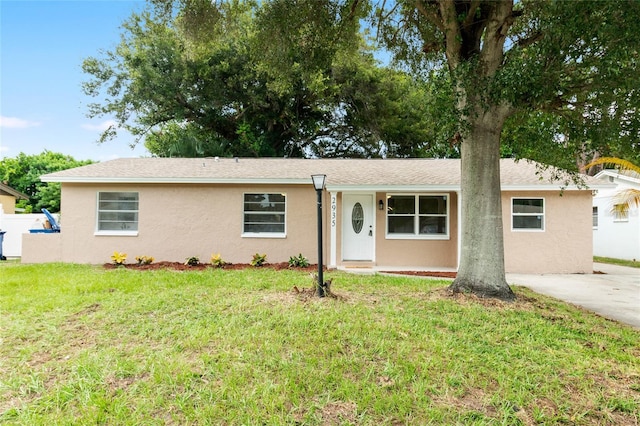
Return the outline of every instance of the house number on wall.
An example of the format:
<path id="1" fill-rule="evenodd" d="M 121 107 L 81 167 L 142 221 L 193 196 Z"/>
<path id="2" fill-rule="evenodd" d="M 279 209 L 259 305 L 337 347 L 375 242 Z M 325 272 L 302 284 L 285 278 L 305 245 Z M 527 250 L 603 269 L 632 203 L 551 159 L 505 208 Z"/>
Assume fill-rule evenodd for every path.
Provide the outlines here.
<path id="1" fill-rule="evenodd" d="M 331 201 L 331 227 L 335 227 L 336 225 L 336 217 L 337 209 L 336 196 L 332 194 Z"/>

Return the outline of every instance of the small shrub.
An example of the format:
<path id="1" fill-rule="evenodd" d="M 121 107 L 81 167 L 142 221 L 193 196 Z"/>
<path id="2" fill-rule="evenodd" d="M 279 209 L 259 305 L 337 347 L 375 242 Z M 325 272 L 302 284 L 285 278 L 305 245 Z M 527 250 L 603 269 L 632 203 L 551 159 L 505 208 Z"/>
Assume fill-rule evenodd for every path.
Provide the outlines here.
<path id="1" fill-rule="evenodd" d="M 226 263 L 222 258 L 220 254 L 212 254 L 211 257 L 211 262 L 212 266 L 220 268 L 227 264 Z"/>
<path id="2" fill-rule="evenodd" d="M 258 267 L 262 266 L 266 261 L 267 255 L 265 254 L 261 254 L 257 253 L 255 254 L 254 254 L 251 263 L 250 261 L 251 266 Z"/>
<path id="3" fill-rule="evenodd" d="M 309 262 L 307 258 L 305 257 L 300 253 L 298 256 L 291 256 L 288 262 L 289 267 L 297 267 L 302 268 L 307 267 L 309 266 Z"/>
<path id="4" fill-rule="evenodd" d="M 136 256 L 135 259 L 137 261 L 138 265 L 148 265 L 152 263 L 153 263 L 154 259 L 153 257 L 147 256 Z"/>
<path id="5" fill-rule="evenodd" d="M 116 265 L 123 265 L 126 261 L 127 255 L 128 254 L 115 251 L 114 252 L 111 256 L 111 258 L 112 262 Z"/>
<path id="6" fill-rule="evenodd" d="M 195 266 L 199 265 L 200 261 L 198 257 L 197 256 L 194 256 L 187 258 L 185 262 L 185 265 L 191 266 Z"/>

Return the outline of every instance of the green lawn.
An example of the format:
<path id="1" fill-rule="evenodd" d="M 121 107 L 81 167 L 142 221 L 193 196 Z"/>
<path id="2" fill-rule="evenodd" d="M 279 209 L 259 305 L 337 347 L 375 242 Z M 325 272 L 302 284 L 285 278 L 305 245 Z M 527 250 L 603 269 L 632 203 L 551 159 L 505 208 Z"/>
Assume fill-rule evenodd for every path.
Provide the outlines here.
<path id="1" fill-rule="evenodd" d="M 307 273 L 261 269 L 238 271 L 212 270 L 200 272 L 105 270 L 100 267 L 56 264 L 36 265 L 0 264 L 0 423 L 29 425 L 86 424 L 151 425 L 157 424 L 298 425 L 547 424 L 637 425 L 640 420 L 640 332 L 516 286 L 517 301 L 512 304 L 466 296 L 453 297 L 445 291 L 448 282 L 407 277 L 367 276 L 328 272 L 339 299 L 306 297 L 291 290 L 313 285 Z"/>
<path id="2" fill-rule="evenodd" d="M 627 260 L 619 259 L 604 257 L 594 256 L 594 262 L 604 263 L 616 265 L 632 267 L 636 268 L 640 268 L 640 261 L 632 260 Z"/>

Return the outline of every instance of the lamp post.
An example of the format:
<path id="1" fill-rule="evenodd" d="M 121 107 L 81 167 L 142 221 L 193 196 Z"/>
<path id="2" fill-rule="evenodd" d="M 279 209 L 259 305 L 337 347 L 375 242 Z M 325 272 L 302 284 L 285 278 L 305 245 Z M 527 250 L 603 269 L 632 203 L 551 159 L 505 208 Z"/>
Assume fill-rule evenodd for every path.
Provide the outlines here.
<path id="1" fill-rule="evenodd" d="M 325 295 L 323 277 L 323 255 L 322 232 L 322 193 L 324 186 L 326 175 L 322 174 L 315 175 L 311 175 L 312 181 L 317 194 L 317 217 L 318 239 L 318 276 L 317 293 L 318 297 L 324 297 Z"/>

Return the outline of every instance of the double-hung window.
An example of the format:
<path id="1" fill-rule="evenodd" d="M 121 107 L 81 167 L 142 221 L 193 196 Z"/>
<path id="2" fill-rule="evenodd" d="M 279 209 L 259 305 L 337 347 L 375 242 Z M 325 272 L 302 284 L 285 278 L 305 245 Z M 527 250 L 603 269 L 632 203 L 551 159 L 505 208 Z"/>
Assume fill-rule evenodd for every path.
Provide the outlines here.
<path id="1" fill-rule="evenodd" d="M 615 204 L 612 210 L 612 211 L 614 222 L 628 222 L 629 218 L 628 213 L 628 209 L 625 209 L 623 205 L 619 204 Z"/>
<path id="2" fill-rule="evenodd" d="M 286 233 L 286 194 L 278 193 L 245 193 L 244 198 L 243 221 L 243 235 L 248 236 L 283 237 Z"/>
<path id="3" fill-rule="evenodd" d="M 387 238 L 422 238 L 445 239 L 449 237 L 449 218 L 448 195 L 389 195 L 387 199 Z"/>
<path id="4" fill-rule="evenodd" d="M 138 228 L 139 196 L 138 192 L 98 192 L 97 225 L 97 233 L 108 235 L 120 235 L 137 234 Z"/>
<path id="5" fill-rule="evenodd" d="M 517 231 L 545 231 L 545 223 L 544 198 L 512 198 L 512 230 Z"/>

